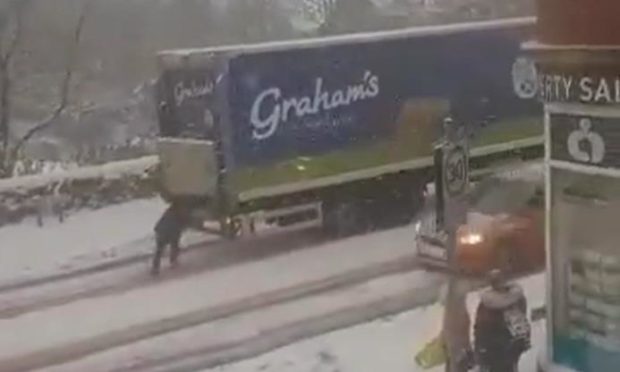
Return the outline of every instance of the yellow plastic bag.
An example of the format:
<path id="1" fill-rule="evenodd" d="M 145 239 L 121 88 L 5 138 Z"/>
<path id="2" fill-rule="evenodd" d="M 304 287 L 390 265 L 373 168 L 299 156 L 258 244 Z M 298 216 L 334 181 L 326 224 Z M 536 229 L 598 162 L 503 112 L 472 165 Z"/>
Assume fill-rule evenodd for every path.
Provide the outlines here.
<path id="1" fill-rule="evenodd" d="M 447 352 L 444 344 L 440 337 L 437 337 L 423 347 L 424 348 L 415 356 L 415 360 L 418 365 L 419 366 L 424 369 L 430 369 L 445 364 L 447 361 Z"/>

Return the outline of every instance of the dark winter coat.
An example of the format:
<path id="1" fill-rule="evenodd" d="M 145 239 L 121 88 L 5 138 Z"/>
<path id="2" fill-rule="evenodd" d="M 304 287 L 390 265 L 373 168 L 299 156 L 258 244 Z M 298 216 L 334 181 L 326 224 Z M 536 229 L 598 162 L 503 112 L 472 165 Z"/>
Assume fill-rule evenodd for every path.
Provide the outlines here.
<path id="1" fill-rule="evenodd" d="M 180 236 L 185 228 L 189 225 L 190 221 L 189 214 L 184 209 L 174 205 L 171 205 L 163 214 L 156 224 L 154 229 L 157 239 L 164 244 L 172 243 L 179 240 Z"/>
<path id="2" fill-rule="evenodd" d="M 527 303 L 521 287 L 517 285 L 510 285 L 505 291 L 491 290 L 483 293 L 480 304 L 478 308 L 474 327 L 475 351 L 482 366 L 504 366 L 508 368 L 517 363 L 522 353 L 530 348 L 530 326 L 527 316 Z"/>

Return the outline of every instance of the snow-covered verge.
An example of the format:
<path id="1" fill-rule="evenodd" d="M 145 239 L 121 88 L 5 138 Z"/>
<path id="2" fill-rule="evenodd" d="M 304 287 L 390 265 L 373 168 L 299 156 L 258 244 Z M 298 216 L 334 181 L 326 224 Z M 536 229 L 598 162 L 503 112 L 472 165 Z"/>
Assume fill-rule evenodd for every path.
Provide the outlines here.
<path id="1" fill-rule="evenodd" d="M 142 174 L 158 164 L 158 156 L 147 156 L 145 157 L 129 160 L 114 162 L 101 165 L 77 168 L 56 172 L 5 179 L 0 180 L 0 193 L 18 189 L 26 191 L 43 187 L 60 182 L 66 182 L 83 181 L 95 179 L 115 179 L 127 175 L 133 175 Z"/>
<path id="2" fill-rule="evenodd" d="M 158 167 L 158 159 L 155 155 L 141 158 L 55 172 L 0 180 L 0 226 L 21 221 L 25 217 L 36 214 L 45 209 L 45 205 L 52 205 L 67 210 L 73 210 L 85 208 L 96 208 L 138 198 L 143 198 L 155 195 L 157 191 L 157 186 L 155 174 Z"/>
<path id="3" fill-rule="evenodd" d="M 19 224 L 3 227 L 0 231 L 0 283 L 15 282 L 71 271 L 124 258 L 142 253 L 147 253 L 153 250 L 152 228 L 166 206 L 158 197 L 151 199 L 139 200 L 103 208 L 93 211 L 83 210 L 70 215 L 63 225 L 53 220 L 45 221 L 44 227 L 38 227 L 34 220 L 28 219 Z"/>
<path id="4" fill-rule="evenodd" d="M 386 371 L 395 372 L 440 372 L 444 370 L 443 366 L 427 371 L 416 365 L 414 358 L 417 352 L 439 332 L 443 313 L 441 305 L 437 304 L 429 307 L 416 309 L 392 318 L 383 319 L 351 328 L 327 334 L 291 345 L 253 359 L 229 365 L 225 365 L 203 372 L 366 372 Z M 544 320 L 533 324 L 533 348 L 521 359 L 520 372 L 536 372 L 539 356 L 546 342 Z M 521 281 L 531 307 L 541 306 L 545 299 L 544 275 L 537 275 Z M 469 295 L 468 306 L 472 315 L 477 306 L 479 297 L 477 293 Z"/>

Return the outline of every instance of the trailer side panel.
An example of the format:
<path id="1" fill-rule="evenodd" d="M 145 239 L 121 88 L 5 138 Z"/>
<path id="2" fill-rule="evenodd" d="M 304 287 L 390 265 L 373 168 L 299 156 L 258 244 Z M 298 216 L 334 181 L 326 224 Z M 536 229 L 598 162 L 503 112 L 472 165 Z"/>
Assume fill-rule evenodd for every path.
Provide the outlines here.
<path id="1" fill-rule="evenodd" d="M 444 34 L 362 43 L 245 54 L 241 53 L 230 61 L 228 101 L 230 110 L 232 164 L 230 164 L 230 181 L 238 192 L 273 187 L 347 174 L 353 172 L 430 157 L 433 143 L 439 136 L 439 123 L 447 114 L 470 125 L 475 135 L 474 146 L 485 146 L 543 135 L 539 103 L 519 99 L 513 89 L 512 68 L 520 53 L 520 44 L 530 36 L 530 26 L 514 26 L 496 30 L 472 30 L 451 34 Z"/>

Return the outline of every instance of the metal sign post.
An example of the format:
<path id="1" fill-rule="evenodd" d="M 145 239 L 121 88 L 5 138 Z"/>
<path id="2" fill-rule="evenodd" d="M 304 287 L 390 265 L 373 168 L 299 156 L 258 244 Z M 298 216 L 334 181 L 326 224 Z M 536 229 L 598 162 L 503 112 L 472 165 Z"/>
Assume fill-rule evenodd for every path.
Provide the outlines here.
<path id="1" fill-rule="evenodd" d="M 447 230 L 456 230 L 458 227 L 466 222 L 467 206 L 465 198 L 469 185 L 469 160 L 467 140 L 461 140 L 458 142 L 447 142 L 444 147 L 443 152 L 442 180 L 443 188 L 444 210 L 445 226 Z"/>
<path id="2" fill-rule="evenodd" d="M 466 196 L 469 186 L 469 156 L 468 135 L 463 127 L 457 127 L 450 118 L 445 120 L 444 125 L 445 139 L 437 149 L 435 160 L 442 164 L 436 164 L 436 168 L 439 172 L 436 176 L 436 187 L 438 198 L 438 217 L 438 222 L 442 223 L 447 235 L 447 249 L 449 269 L 449 275 L 448 288 L 445 301 L 445 309 L 443 325 L 443 337 L 448 353 L 447 372 L 462 372 L 460 362 L 466 351 L 471 349 L 469 336 L 470 320 L 466 305 L 467 291 L 460 281 L 458 263 L 456 259 L 457 231 L 459 227 L 467 221 L 467 205 Z"/>

